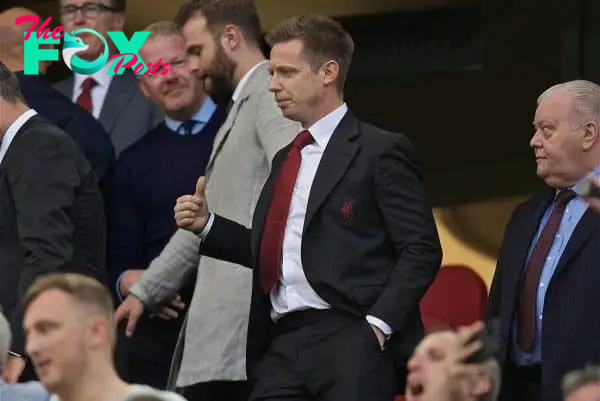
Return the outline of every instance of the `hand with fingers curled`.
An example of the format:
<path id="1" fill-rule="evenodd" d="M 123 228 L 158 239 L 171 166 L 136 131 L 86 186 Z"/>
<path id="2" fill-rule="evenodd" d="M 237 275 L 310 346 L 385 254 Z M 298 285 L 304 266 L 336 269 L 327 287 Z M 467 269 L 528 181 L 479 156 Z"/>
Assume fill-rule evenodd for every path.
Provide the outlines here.
<path id="1" fill-rule="evenodd" d="M 600 177 L 597 177 L 592 180 L 591 185 L 590 195 L 583 198 L 590 206 L 594 210 L 598 213 L 600 213 L 600 196 L 597 195 L 600 194 Z"/>
<path id="2" fill-rule="evenodd" d="M 205 196 L 205 190 L 206 180 L 204 176 L 202 176 L 197 181 L 195 193 L 192 195 L 185 195 L 178 198 L 174 210 L 174 216 L 176 223 L 179 228 L 187 230 L 197 234 L 201 233 L 208 221 L 210 214 Z"/>

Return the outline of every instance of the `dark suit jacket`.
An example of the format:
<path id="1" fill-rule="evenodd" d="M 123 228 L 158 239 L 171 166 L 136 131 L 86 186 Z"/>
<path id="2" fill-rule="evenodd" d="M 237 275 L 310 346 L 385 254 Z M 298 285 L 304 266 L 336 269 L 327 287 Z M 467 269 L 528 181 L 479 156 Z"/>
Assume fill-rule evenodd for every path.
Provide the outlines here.
<path id="1" fill-rule="evenodd" d="M 597 312 L 600 301 L 600 292 L 597 287 L 600 282 L 600 216 L 589 209 L 578 224 L 561 258 L 545 295 L 542 338 L 542 384 L 544 401 L 562 401 L 560 385 L 562 377 L 570 370 L 585 367 L 587 363 L 600 364 L 600 319 Z M 508 367 L 512 359 L 511 331 L 517 304 L 521 272 L 524 267 L 529 249 L 545 210 L 554 198 L 555 190 L 549 190 L 518 205 L 510 219 L 505 232 L 490 293 L 487 318 L 500 317 L 502 341 L 500 360 L 504 364 L 502 400 L 512 400 L 513 385 Z"/>
<path id="2" fill-rule="evenodd" d="M 20 87 L 27 104 L 45 118 L 71 136 L 80 147 L 92 166 L 99 180 L 103 180 L 110 169 L 115 159 L 115 150 L 107 133 L 99 122 L 91 115 L 76 105 L 68 98 L 55 89 L 51 85 L 43 76 L 35 75 L 26 75 L 22 72 L 16 72 L 19 81 Z"/>
<path id="3" fill-rule="evenodd" d="M 419 311 L 419 302 L 439 270 L 442 254 L 434 219 L 426 198 L 415 150 L 405 136 L 360 123 L 349 110 L 331 138 L 320 163 L 310 193 L 302 241 L 302 261 L 305 274 L 313 289 L 334 308 L 362 318 L 370 314 L 386 322 L 394 330 L 386 349 L 396 362 L 402 389 L 406 362 L 424 333 Z M 251 230 L 217 215 L 210 232 L 200 248 L 202 254 L 255 268 L 248 335 L 247 356 L 248 378 L 254 379 L 254 366 L 269 345 L 272 333 L 271 306 L 269 298 L 260 288 L 258 277 L 259 266 L 258 262 L 260 242 L 275 179 L 289 150 L 289 145 L 275 156 L 272 170 L 256 206 Z M 349 218 L 343 216 L 344 205 L 353 205 Z"/>
<path id="4" fill-rule="evenodd" d="M 112 79 L 99 116 L 99 120 L 108 134 L 114 146 L 117 158 L 123 150 L 136 142 L 158 124 L 162 122 L 164 118 L 152 102 L 145 98 L 139 89 L 136 76 L 129 67 L 122 75 L 115 75 Z M 74 76 L 55 84 L 55 88 L 71 100 L 74 92 Z"/>
<path id="5" fill-rule="evenodd" d="M 11 323 L 13 335 L 13 351 L 22 354 L 24 346 L 22 327 L 23 312 L 20 303 L 25 292 L 35 279 L 42 274 L 65 270 L 85 273 L 101 281 L 105 281 L 105 225 L 102 201 L 95 176 L 87 160 L 75 142 L 69 136 L 40 116 L 33 116 L 17 133 L 0 165 L 0 278 L 0 304 Z"/>

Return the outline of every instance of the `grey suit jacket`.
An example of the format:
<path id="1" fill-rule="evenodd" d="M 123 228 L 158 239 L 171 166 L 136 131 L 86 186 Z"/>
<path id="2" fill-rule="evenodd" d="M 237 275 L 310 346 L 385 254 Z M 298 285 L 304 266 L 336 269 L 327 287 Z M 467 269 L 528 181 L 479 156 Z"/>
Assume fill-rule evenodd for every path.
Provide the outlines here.
<path id="1" fill-rule="evenodd" d="M 177 293 L 191 270 L 199 268 L 194 295 L 188 314 L 184 348 L 177 383 L 178 387 L 214 380 L 246 380 L 245 359 L 247 330 L 252 278 L 251 269 L 207 257 L 199 258 L 200 239 L 186 230 L 178 230 L 162 252 L 150 265 L 139 281 L 130 289 L 150 309 Z M 268 91 L 268 72 L 266 64 L 262 64 L 254 71 L 241 91 L 240 98 L 234 103 L 226 120 L 216 136 L 212 154 L 207 169 L 206 199 L 211 210 L 248 227 L 250 227 L 255 206 L 263 186 L 269 174 L 271 162 L 277 151 L 291 142 L 301 129 L 300 125 L 284 117 L 277 106 L 272 93 Z"/>
<path id="2" fill-rule="evenodd" d="M 115 75 L 112 80 L 107 93 L 100 113 L 99 120 L 111 138 L 117 157 L 125 149 L 134 143 L 148 132 L 155 126 L 163 120 L 163 116 L 151 101 L 145 98 L 138 87 L 136 75 L 128 68 L 122 75 Z M 55 88 L 71 99 L 74 91 L 74 77 L 55 83 Z"/>

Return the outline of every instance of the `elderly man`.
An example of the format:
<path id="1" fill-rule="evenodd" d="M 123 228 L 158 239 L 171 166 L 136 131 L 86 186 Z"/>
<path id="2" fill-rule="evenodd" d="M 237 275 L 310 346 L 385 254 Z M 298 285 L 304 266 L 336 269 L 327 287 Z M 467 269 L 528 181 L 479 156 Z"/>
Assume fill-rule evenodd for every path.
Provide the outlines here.
<path id="1" fill-rule="evenodd" d="M 500 384 L 500 369 L 496 358 L 490 358 L 480 364 L 468 364 L 463 361 L 481 347 L 480 342 L 472 342 L 473 335 L 482 329 L 480 321 L 470 326 L 461 328 L 456 332 L 449 330 L 442 330 L 427 335 L 418 346 L 408 363 L 408 373 L 406 391 L 406 401 L 495 401 L 498 396 Z"/>
<path id="2" fill-rule="evenodd" d="M 561 401 L 560 380 L 569 370 L 600 362 L 600 325 L 590 323 L 598 321 L 597 306 L 600 302 L 600 294 L 597 287 L 600 277 L 598 266 L 598 247 L 600 243 L 600 215 L 591 210 L 587 201 L 577 195 L 577 190 L 591 172 L 600 174 L 600 86 L 588 81 L 577 80 L 557 85 L 545 91 L 539 98 L 534 120 L 535 131 L 530 143 L 535 153 L 538 175 L 549 188 L 516 207 L 506 229 L 490 293 L 488 316 L 500 316 L 503 342 L 500 358 L 503 366 L 503 386 L 500 399 L 514 401 Z"/>
<path id="3" fill-rule="evenodd" d="M 5 383 L 2 377 L 0 380 L 0 399 L 3 401 L 46 401 L 51 397 L 40 383 L 34 381 L 25 383 Z M 4 366 L 6 365 L 10 349 L 12 336 L 10 326 L 4 315 L 0 312 L 0 373 L 4 373 Z"/>

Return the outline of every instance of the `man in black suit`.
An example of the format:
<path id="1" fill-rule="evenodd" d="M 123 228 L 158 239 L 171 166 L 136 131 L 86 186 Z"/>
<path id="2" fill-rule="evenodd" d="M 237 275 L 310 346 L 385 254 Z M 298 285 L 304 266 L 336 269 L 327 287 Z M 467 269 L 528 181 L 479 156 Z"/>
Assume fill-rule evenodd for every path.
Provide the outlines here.
<path id="1" fill-rule="evenodd" d="M 534 120 L 535 132 L 529 145 L 534 149 L 537 165 L 537 174 L 549 187 L 518 206 L 508 222 L 500 252 L 489 298 L 488 317 L 500 317 L 503 343 L 500 358 L 504 366 L 501 400 L 520 401 L 561 401 L 560 382 L 568 371 L 600 362 L 600 320 L 598 316 L 600 271 L 599 267 L 600 227 L 600 216 L 588 207 L 588 203 L 575 194 L 577 187 L 590 172 L 600 173 L 600 141 L 598 128 L 600 123 L 600 86 L 587 81 L 573 81 L 554 86 L 543 93 L 539 98 Z"/>
<path id="2" fill-rule="evenodd" d="M 0 63 L 0 278 L 0 306 L 11 321 L 13 343 L 9 360 L 2 376 L 9 381 L 17 381 L 25 366 L 22 324 L 23 311 L 20 303 L 30 284 L 40 275 L 61 270 L 74 270 L 91 276 L 101 281 L 105 281 L 105 226 L 102 201 L 95 175 L 85 157 L 75 142 L 65 133 L 50 123 L 27 106 L 21 94 L 17 78 L 4 64 Z"/>
<path id="3" fill-rule="evenodd" d="M 270 63 L 271 78 L 270 87 L 284 116 L 302 123 L 304 129 L 294 141 L 275 156 L 271 173 L 258 201 L 251 230 L 210 212 L 204 196 L 205 177 L 198 179 L 196 193 L 179 198 L 175 207 L 175 219 L 180 227 L 196 233 L 203 239 L 200 251 L 204 255 L 254 268 L 254 275 L 247 348 L 248 377 L 254 385 L 251 400 L 393 400 L 398 385 L 403 387 L 406 361 L 423 334 L 418 304 L 439 270 L 442 253 L 431 209 L 427 202 L 415 150 L 407 138 L 361 122 L 350 112 L 343 100 L 343 90 L 354 47 L 351 37 L 337 22 L 322 16 L 293 17 L 279 24 L 268 37 L 272 49 Z"/>
<path id="4" fill-rule="evenodd" d="M 103 179 L 111 168 L 115 158 L 115 150 L 108 135 L 100 123 L 90 114 L 76 105 L 68 98 L 52 87 L 43 75 L 48 67 L 48 62 L 40 61 L 40 75 L 24 75 L 24 32 L 30 29 L 33 22 L 27 22 L 16 26 L 15 21 L 18 17 L 37 14 L 24 8 L 12 8 L 0 14 L 0 60 L 17 75 L 22 93 L 26 103 L 43 117 L 69 134 L 81 148 L 92 166 L 99 180 Z"/>

